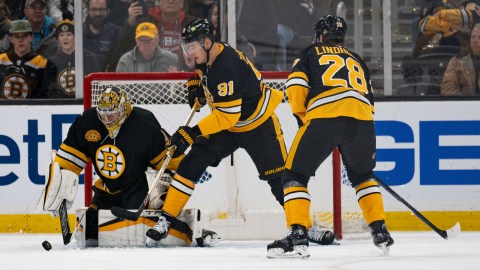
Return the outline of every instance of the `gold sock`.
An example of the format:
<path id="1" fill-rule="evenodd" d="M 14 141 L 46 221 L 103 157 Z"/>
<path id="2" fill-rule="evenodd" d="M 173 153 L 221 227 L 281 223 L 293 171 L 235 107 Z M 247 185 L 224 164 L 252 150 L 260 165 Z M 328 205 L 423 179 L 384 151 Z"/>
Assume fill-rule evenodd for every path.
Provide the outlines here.
<path id="1" fill-rule="evenodd" d="M 380 189 L 377 183 L 372 179 L 362 183 L 355 188 L 356 193 L 359 206 L 362 210 L 364 218 L 369 225 L 372 221 L 380 220 L 385 220 L 384 206 L 383 203 L 382 194 L 380 193 Z"/>
<path id="2" fill-rule="evenodd" d="M 312 221 L 309 213 L 310 209 L 310 196 L 306 187 L 295 186 L 293 187 L 289 187 L 284 190 L 284 207 L 286 215 L 287 223 L 287 228 L 294 224 L 302 225 L 306 227 L 307 229 L 311 227 Z"/>
<path id="3" fill-rule="evenodd" d="M 164 205 L 162 210 L 166 213 L 176 218 L 181 212 L 188 201 L 196 185 L 191 181 L 177 174 L 175 174 L 167 193 Z"/>

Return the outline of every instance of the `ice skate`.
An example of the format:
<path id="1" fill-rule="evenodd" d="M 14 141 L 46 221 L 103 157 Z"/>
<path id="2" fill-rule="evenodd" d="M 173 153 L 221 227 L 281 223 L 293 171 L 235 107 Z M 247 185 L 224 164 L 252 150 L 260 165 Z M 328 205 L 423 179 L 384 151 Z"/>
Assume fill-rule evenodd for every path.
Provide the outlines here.
<path id="1" fill-rule="evenodd" d="M 307 236 L 307 231 L 305 227 L 301 225 L 292 225 L 286 237 L 282 239 L 275 241 L 267 246 L 268 258 L 290 257 L 307 258 L 310 256 L 308 249 L 309 244 Z"/>
<path id="2" fill-rule="evenodd" d="M 152 239 L 153 240 L 158 241 L 166 237 L 169 229 L 170 223 L 165 217 L 166 216 L 161 215 L 156 225 L 151 228 L 146 232 L 146 236 Z"/>
<path id="3" fill-rule="evenodd" d="M 385 255 L 389 255 L 389 248 L 394 242 L 393 238 L 392 238 L 387 230 L 385 223 L 383 220 L 373 221 L 369 226 L 369 230 L 371 234 L 374 244 L 383 251 Z"/>

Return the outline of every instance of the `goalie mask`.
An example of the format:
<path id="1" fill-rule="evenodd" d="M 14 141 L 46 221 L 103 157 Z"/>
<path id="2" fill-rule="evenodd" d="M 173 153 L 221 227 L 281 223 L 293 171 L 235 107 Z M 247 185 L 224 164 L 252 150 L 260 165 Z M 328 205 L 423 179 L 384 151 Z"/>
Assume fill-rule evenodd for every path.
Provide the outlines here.
<path id="1" fill-rule="evenodd" d="M 125 92 L 120 89 L 116 87 L 108 87 L 100 96 L 98 106 L 96 107 L 97 115 L 100 120 L 105 126 L 109 133 L 110 138 L 114 138 L 117 136 L 121 126 L 129 116 L 132 110 L 132 106 L 129 98 Z"/>
<path id="2" fill-rule="evenodd" d="M 342 17 L 338 16 L 326 15 L 319 20 L 316 24 L 314 29 L 315 35 L 314 43 L 320 42 L 320 37 L 322 37 L 322 42 L 334 44 L 335 45 L 344 43 L 347 29 L 347 25 L 345 21 Z"/>

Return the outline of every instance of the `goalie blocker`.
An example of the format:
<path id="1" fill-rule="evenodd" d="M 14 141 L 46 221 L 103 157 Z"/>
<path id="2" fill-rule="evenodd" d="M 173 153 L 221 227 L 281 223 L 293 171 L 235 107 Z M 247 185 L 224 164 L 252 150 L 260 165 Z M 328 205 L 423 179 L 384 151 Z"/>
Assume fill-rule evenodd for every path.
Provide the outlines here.
<path id="1" fill-rule="evenodd" d="M 84 217 L 78 225 L 78 217 L 77 222 L 78 229 L 75 237 L 77 240 L 77 246 L 81 248 L 92 247 L 142 247 L 146 246 L 150 247 L 161 246 L 187 246 L 191 245 L 202 246 L 209 246 L 222 240 L 216 233 L 203 229 L 202 226 L 200 210 L 194 208 L 192 209 L 186 209 L 177 217 L 177 221 L 170 231 L 168 236 L 160 241 L 147 241 L 146 231 L 155 225 L 158 220 L 161 211 L 157 210 L 144 210 L 137 221 L 131 221 L 118 218 L 113 215 L 110 210 L 99 210 L 98 219 L 98 240 L 94 239 L 88 239 L 86 233 L 88 220 Z M 85 214 L 88 208 L 84 207 L 76 210 L 76 216 L 80 217 Z"/>

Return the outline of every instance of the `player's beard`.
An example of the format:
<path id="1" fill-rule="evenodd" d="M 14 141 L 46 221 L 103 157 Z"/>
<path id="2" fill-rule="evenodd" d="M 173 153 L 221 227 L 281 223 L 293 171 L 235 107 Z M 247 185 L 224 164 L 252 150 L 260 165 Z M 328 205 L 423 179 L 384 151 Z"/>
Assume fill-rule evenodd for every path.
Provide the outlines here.
<path id="1" fill-rule="evenodd" d="M 106 19 L 105 17 L 101 16 L 96 16 L 91 18 L 90 22 L 94 27 L 98 29 L 102 28 L 102 26 L 103 26 Z"/>

